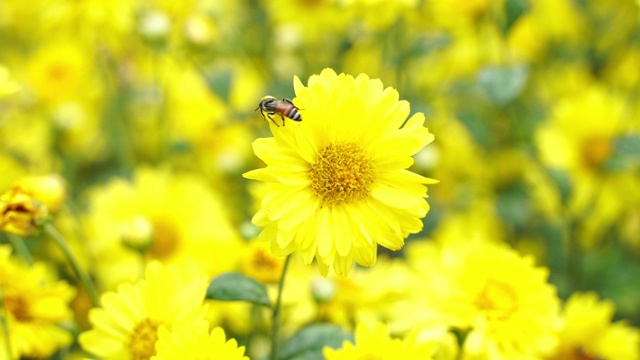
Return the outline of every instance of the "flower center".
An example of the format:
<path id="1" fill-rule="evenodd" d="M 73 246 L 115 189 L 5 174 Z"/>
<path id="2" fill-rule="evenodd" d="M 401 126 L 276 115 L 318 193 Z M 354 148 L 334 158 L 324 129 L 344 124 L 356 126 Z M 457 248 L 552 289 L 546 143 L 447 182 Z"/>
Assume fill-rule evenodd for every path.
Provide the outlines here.
<path id="1" fill-rule="evenodd" d="M 139 323 L 133 330 L 133 334 L 129 343 L 129 349 L 132 360 L 149 360 L 155 353 L 155 344 L 158 339 L 158 335 L 157 330 L 160 324 L 153 320 L 146 318 Z"/>
<path id="2" fill-rule="evenodd" d="M 587 166 L 593 169 L 599 168 L 612 154 L 614 150 L 610 139 L 604 136 L 594 136 L 589 138 L 583 143 L 582 154 L 583 159 Z"/>
<path id="3" fill-rule="evenodd" d="M 153 243 L 148 251 L 149 256 L 154 259 L 165 260 L 172 256 L 178 251 L 180 239 L 177 229 L 173 226 L 165 221 L 157 221 L 153 223 Z"/>
<path id="4" fill-rule="evenodd" d="M 335 206 L 345 203 L 352 203 L 366 198 L 370 193 L 370 187 L 374 180 L 374 162 L 356 143 L 345 143 L 343 144 L 330 144 L 320 151 L 316 163 L 311 165 L 310 175 L 312 191 L 321 198 L 323 205 Z"/>
<path id="5" fill-rule="evenodd" d="M 6 296 L 4 299 L 4 305 L 6 310 L 13 315 L 16 320 L 20 322 L 27 322 L 32 319 L 29 310 L 27 303 L 23 297 L 19 296 Z"/>
<path id="6" fill-rule="evenodd" d="M 511 316 L 518 308 L 516 292 L 507 284 L 497 280 L 490 279 L 485 283 L 484 287 L 478 295 L 476 299 L 475 304 L 478 308 L 486 312 L 489 317 L 496 318 L 500 320 L 505 320 Z"/>

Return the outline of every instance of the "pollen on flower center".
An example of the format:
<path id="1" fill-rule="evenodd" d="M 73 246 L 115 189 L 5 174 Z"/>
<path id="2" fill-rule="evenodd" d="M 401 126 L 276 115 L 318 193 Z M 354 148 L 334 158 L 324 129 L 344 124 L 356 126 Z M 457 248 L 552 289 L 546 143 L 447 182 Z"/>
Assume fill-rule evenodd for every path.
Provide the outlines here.
<path id="1" fill-rule="evenodd" d="M 26 300 L 22 297 L 17 296 L 15 297 L 11 296 L 11 297 L 8 296 L 4 298 L 4 305 L 6 310 L 13 315 L 16 320 L 25 322 L 31 320 L 31 318 Z"/>
<path id="2" fill-rule="evenodd" d="M 490 316 L 500 319 L 506 319 L 512 315 L 518 308 L 518 300 L 516 294 L 511 286 L 503 282 L 491 279 L 488 279 L 483 288 L 477 297 L 475 302 L 476 306 L 487 313 Z"/>
<path id="3" fill-rule="evenodd" d="M 155 345 L 158 338 L 158 334 L 157 330 L 160 324 L 159 323 L 148 318 L 146 318 L 136 325 L 137 326 L 133 329 L 133 333 L 129 345 L 129 350 L 131 355 L 131 359 L 136 360 L 149 360 L 155 353 Z"/>
<path id="4" fill-rule="evenodd" d="M 374 162 L 356 143 L 346 143 L 342 144 L 330 144 L 320 151 L 316 163 L 311 165 L 310 174 L 312 191 L 321 198 L 323 205 L 339 205 L 345 203 L 351 203 L 366 198 L 370 193 L 370 187 L 374 180 Z"/>

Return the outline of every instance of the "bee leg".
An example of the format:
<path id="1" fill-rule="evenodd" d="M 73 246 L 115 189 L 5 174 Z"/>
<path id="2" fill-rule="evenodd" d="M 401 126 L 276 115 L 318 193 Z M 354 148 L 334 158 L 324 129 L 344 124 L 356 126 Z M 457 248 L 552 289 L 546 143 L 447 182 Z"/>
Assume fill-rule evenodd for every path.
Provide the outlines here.
<path id="1" fill-rule="evenodd" d="M 285 126 L 285 120 L 284 116 L 280 115 L 281 117 L 283 126 Z"/>
<path id="2" fill-rule="evenodd" d="M 267 116 L 278 128 L 279 126 L 275 120 L 271 117 L 271 114 L 267 113 Z"/>

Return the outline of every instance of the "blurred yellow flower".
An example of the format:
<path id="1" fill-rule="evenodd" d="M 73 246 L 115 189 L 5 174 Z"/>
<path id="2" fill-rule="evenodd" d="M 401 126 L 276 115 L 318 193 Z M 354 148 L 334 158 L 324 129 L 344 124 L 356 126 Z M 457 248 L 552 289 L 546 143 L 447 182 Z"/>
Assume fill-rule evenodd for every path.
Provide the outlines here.
<path id="1" fill-rule="evenodd" d="M 621 134 L 623 130 L 624 103 L 621 98 L 601 87 L 593 86 L 580 92 L 572 94 L 559 100 L 553 109 L 551 116 L 547 122 L 541 126 L 537 134 L 536 139 L 542 161 L 552 167 L 582 175 L 586 173 L 597 173 L 613 153 L 613 140 L 615 136 Z"/>
<path id="2" fill-rule="evenodd" d="M 409 337 L 405 339 L 392 338 L 386 325 L 378 322 L 372 323 L 366 323 L 362 322 L 356 326 L 354 337 L 354 343 L 348 341 L 344 341 L 341 349 L 335 349 L 325 346 L 323 350 L 324 359 L 329 360 L 377 359 L 380 360 L 393 360 L 397 359 L 410 360 L 420 360 L 431 359 L 436 349 L 433 343 L 425 342 L 420 342 L 414 337 Z"/>
<path id="3" fill-rule="evenodd" d="M 32 176 L 27 176 L 18 180 L 17 185 L 29 193 L 40 203 L 46 207 L 49 212 L 54 213 L 58 211 L 68 196 L 64 179 L 59 174 L 46 174 L 48 175 Z"/>
<path id="4" fill-rule="evenodd" d="M 31 58 L 28 67 L 30 81 L 34 91 L 38 98 L 47 104 L 58 104 L 63 101 L 74 99 L 82 94 L 83 89 L 87 89 L 87 85 L 91 83 L 89 79 L 91 58 L 87 51 L 78 44 L 70 43 L 54 43 L 43 47 Z"/>
<path id="5" fill-rule="evenodd" d="M 431 264 L 429 270 L 420 272 L 424 278 L 425 289 L 422 296 L 416 300 L 424 307 L 431 306 L 453 327 L 468 333 L 461 349 L 471 359 L 523 359 L 542 355 L 551 350 L 556 342 L 555 332 L 559 323 L 558 313 L 559 305 L 555 288 L 547 283 L 548 269 L 534 266 L 533 258 L 521 256 L 507 247 L 486 243 L 473 242 L 446 246 L 439 249 L 430 243 L 415 243 L 407 249 L 410 262 L 417 265 L 417 269 L 425 263 Z"/>
<path id="6" fill-rule="evenodd" d="M 354 13 L 357 20 L 361 20 L 367 27 L 375 31 L 379 31 L 384 30 L 398 22 L 402 22 L 402 16 L 408 13 L 417 11 L 419 0 L 398 0 L 394 1 L 376 0 L 342 0 L 341 5 L 343 9 Z"/>
<path id="7" fill-rule="evenodd" d="M 618 359 L 635 360 L 640 359 L 640 331 L 623 322 L 611 323 L 615 310 L 613 302 L 606 300 L 599 300 L 596 293 L 574 293 L 566 302 L 562 316 L 564 322 L 559 334 L 559 345 L 552 355 L 544 358 L 549 360 L 592 359 Z"/>
<path id="8" fill-rule="evenodd" d="M 11 77 L 9 70 L 5 66 L 0 65 L 0 98 L 2 98 L 13 93 L 17 92 L 19 88 L 17 84 Z"/>
<path id="9" fill-rule="evenodd" d="M 75 290 L 65 282 L 55 279 L 51 270 L 42 263 L 36 263 L 30 268 L 10 256 L 11 250 L 8 246 L 0 245 L 0 289 L 3 299 L 4 309 L 7 319 L 13 358 L 49 358 L 55 351 L 72 343 L 73 338 L 70 332 L 60 326 L 73 320 L 73 315 L 69 307 L 69 303 L 75 295 Z M 5 343 L 3 331 L 0 331 L 0 345 Z M 0 351 L 0 358 L 4 359 L 4 351 Z"/>
<path id="10" fill-rule="evenodd" d="M 91 211 L 86 217 L 87 230 L 92 241 L 87 244 L 96 261 L 95 268 L 102 287 L 113 290 L 120 281 L 137 281 L 141 261 L 154 259 L 169 263 L 181 264 L 196 267 L 211 276 L 234 269 L 238 263 L 242 243 L 230 220 L 219 195 L 211 189 L 201 176 L 186 174 L 173 174 L 169 171 L 146 168 L 136 170 L 131 182 L 116 178 L 103 186 L 94 187 L 90 192 L 89 199 Z"/>
<path id="11" fill-rule="evenodd" d="M 92 309 L 88 317 L 93 328 L 79 335 L 79 342 L 85 350 L 102 359 L 149 359 L 156 354 L 156 345 L 161 329 L 165 328 L 169 330 L 203 319 L 206 309 L 203 305 L 207 284 L 207 277 L 176 266 L 165 266 L 154 260 L 147 266 L 145 279 L 134 284 L 125 283 L 120 285 L 117 292 L 106 292 L 101 299 L 102 307 Z"/>
<path id="12" fill-rule="evenodd" d="M 244 346 L 239 346 L 235 339 L 226 340 L 226 336 L 224 331 L 221 327 L 216 327 L 209 333 L 209 325 L 207 321 L 195 321 L 183 326 L 170 330 L 164 327 L 159 328 L 158 333 L 159 337 L 156 346 L 158 354 L 150 359 L 155 360 L 181 360 L 186 358 L 196 360 L 250 360 L 244 354 L 245 350 Z"/>
<path id="13" fill-rule="evenodd" d="M 35 199 L 32 193 L 28 192 L 17 184 L 0 196 L 0 230 L 9 233 L 24 237 L 27 237 L 36 231 L 38 227 L 48 216 L 48 211 L 45 206 Z"/>
<path id="14" fill-rule="evenodd" d="M 408 102 L 398 100 L 398 92 L 391 88 L 383 89 L 382 83 L 363 74 L 356 78 L 326 69 L 319 75 L 311 76 L 306 88 L 296 76 L 293 84 L 297 95 L 294 101 L 301 110 L 303 122 L 280 127 L 270 124 L 274 137 L 255 140 L 253 144 L 255 154 L 267 163 L 267 167 L 243 174 L 247 178 L 268 182 L 268 189 L 261 208 L 251 221 L 264 228 L 259 238 L 270 241 L 275 255 L 287 255 L 298 249 L 303 253 L 305 263 L 310 264 L 315 257 L 322 274 L 326 275 L 331 266 L 340 276 L 347 276 L 354 261 L 364 266 L 375 265 L 378 244 L 392 250 L 401 249 L 408 234 L 420 231 L 423 225 L 420 219 L 430 210 L 426 200 L 426 185 L 437 182 L 406 170 L 413 162 L 411 156 L 433 140 L 433 136 L 423 125 L 425 119 L 422 113 L 415 114 L 405 123 L 410 110 Z"/>
<path id="15" fill-rule="evenodd" d="M 317 304 L 317 316 L 320 321 L 326 321 L 349 328 L 355 324 L 361 322 L 385 320 L 394 331 L 399 330 L 393 315 L 396 311 L 403 311 L 402 302 L 413 286 L 423 286 L 410 270 L 405 261 L 398 259 L 391 259 L 382 255 L 374 268 L 355 268 L 347 278 L 333 277 L 312 279 L 311 288 Z M 400 329 L 404 331 L 409 329 Z"/>
<path id="16" fill-rule="evenodd" d="M 281 277 L 284 266 L 284 258 L 275 256 L 271 252 L 267 243 L 255 240 L 247 243 L 241 255 L 240 266 L 242 273 L 264 283 L 277 283 Z"/>
<path id="17" fill-rule="evenodd" d="M 289 36 L 309 42 L 321 41 L 326 38 L 328 32 L 338 32 L 345 29 L 353 15 L 338 5 L 340 0 L 268 0 L 262 1 L 269 18 L 274 25 L 283 27 L 295 34 Z M 288 45 L 299 45 L 296 41 L 296 44 L 289 43 Z"/>

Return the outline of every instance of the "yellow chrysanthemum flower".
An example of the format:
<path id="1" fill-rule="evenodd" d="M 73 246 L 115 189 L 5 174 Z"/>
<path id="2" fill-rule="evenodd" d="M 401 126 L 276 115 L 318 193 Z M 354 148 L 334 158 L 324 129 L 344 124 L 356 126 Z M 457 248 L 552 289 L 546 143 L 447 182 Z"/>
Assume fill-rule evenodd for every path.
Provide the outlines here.
<path id="1" fill-rule="evenodd" d="M 216 327 L 209 333 L 209 325 L 207 321 L 197 321 L 175 329 L 171 331 L 166 328 L 160 328 L 158 333 L 159 339 L 156 346 L 157 350 L 157 355 L 151 358 L 154 360 L 181 360 L 186 358 L 194 360 L 250 360 L 244 355 L 245 347 L 239 346 L 235 339 L 226 340 L 226 336 L 224 331 L 221 327 Z"/>
<path id="2" fill-rule="evenodd" d="M 209 187 L 202 177 L 194 174 L 174 174 L 168 171 L 141 167 L 135 171 L 131 181 L 115 178 L 105 185 L 92 189 L 89 199 L 92 211 L 87 214 L 87 229 L 93 241 L 89 245 L 95 259 L 95 272 L 102 288 L 115 289 L 120 281 L 136 281 L 140 272 L 141 255 L 147 260 L 159 260 L 166 264 L 188 265 L 202 269 L 210 276 L 235 269 L 242 244 L 239 236 L 233 227 L 219 195 Z"/>
<path id="3" fill-rule="evenodd" d="M 417 338 L 412 336 L 405 339 L 391 338 L 387 325 L 377 323 L 359 323 L 356 327 L 354 336 L 355 344 L 344 340 L 342 348 L 338 349 L 327 347 L 323 348 L 323 355 L 326 360 L 342 360 L 365 359 L 392 360 L 398 359 L 409 360 L 422 360 L 431 359 L 436 349 L 436 347 L 431 342 L 420 342 Z"/>
<path id="4" fill-rule="evenodd" d="M 122 284 L 116 292 L 107 292 L 101 297 L 102 308 L 93 308 L 88 315 L 93 328 L 79 335 L 79 341 L 84 349 L 102 359 L 149 359 L 156 354 L 156 345 L 160 329 L 165 328 L 170 329 L 203 319 L 206 308 L 203 305 L 207 284 L 206 276 L 189 272 L 175 266 L 164 266 L 155 260 L 147 266 L 145 280 L 132 285 L 128 283 Z"/>
<path id="5" fill-rule="evenodd" d="M 427 190 L 425 185 L 437 182 L 406 170 L 413 162 L 411 157 L 435 138 L 423 125 L 425 119 L 423 113 L 417 113 L 407 120 L 410 111 L 408 102 L 398 100 L 398 92 L 392 88 L 383 89 L 382 82 L 361 74 L 355 78 L 345 74 L 337 75 L 332 69 L 324 69 L 320 75 L 311 76 L 306 87 L 295 76 L 294 86 L 297 96 L 293 101 L 301 110 L 303 122 L 277 127 L 270 123 L 274 137 L 255 140 L 253 144 L 255 154 L 267 163 L 267 167 L 243 174 L 248 178 L 267 182 L 268 189 L 258 212 L 251 221 L 264 228 L 259 238 L 270 241 L 274 254 L 285 255 L 299 249 L 308 265 L 316 257 L 322 275 L 326 275 L 330 266 L 341 276 L 347 276 L 354 261 L 364 266 L 371 266 L 375 263 L 378 244 L 392 250 L 401 249 L 408 234 L 420 231 L 423 225 L 420 219 L 428 212 L 429 206 L 425 199 Z"/>
<path id="6" fill-rule="evenodd" d="M 78 44 L 72 43 L 55 43 L 44 47 L 31 57 L 28 66 L 28 71 L 31 84 L 36 95 L 43 101 L 48 104 L 56 104 L 78 97 L 90 82 L 89 80 L 91 59 L 89 54 L 83 47 Z"/>
<path id="7" fill-rule="evenodd" d="M 563 313 L 564 324 L 559 334 L 560 341 L 557 349 L 552 356 L 545 358 L 551 360 L 608 359 L 622 359 L 635 360 L 640 359 L 640 331 L 622 322 L 611 323 L 615 309 L 614 304 L 608 300 L 599 301 L 597 293 L 575 293 L 567 300 Z"/>
<path id="8" fill-rule="evenodd" d="M 6 316 L 11 347 L 14 358 L 49 358 L 57 350 L 72 343 L 72 334 L 59 325 L 72 320 L 73 315 L 69 307 L 69 303 L 75 295 L 75 290 L 65 282 L 56 280 L 52 275 L 50 270 L 42 263 L 37 263 L 29 267 L 14 259 L 10 255 L 11 251 L 9 246 L 0 246 L 0 289 L 3 299 L 4 309 L 0 309 Z M 5 359 L 4 346 L 0 345 L 0 359 Z M 0 344 L 5 344 L 4 333 L 0 330 Z"/>
<path id="9" fill-rule="evenodd" d="M 464 244 L 457 243 L 438 248 L 429 243 L 416 243 L 408 249 L 408 259 L 424 277 L 426 288 L 417 301 L 424 307 L 437 309 L 440 316 L 453 327 L 467 333 L 462 349 L 466 359 L 528 359 L 538 357 L 551 351 L 556 342 L 555 332 L 559 324 L 559 301 L 554 287 L 547 283 L 548 269 L 535 267 L 533 258 L 521 256 L 511 249 L 495 244 L 473 242 Z M 409 315 L 419 312 L 417 308 L 408 310 Z M 433 264 L 428 270 L 423 267 L 427 263 Z"/>

